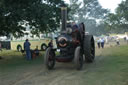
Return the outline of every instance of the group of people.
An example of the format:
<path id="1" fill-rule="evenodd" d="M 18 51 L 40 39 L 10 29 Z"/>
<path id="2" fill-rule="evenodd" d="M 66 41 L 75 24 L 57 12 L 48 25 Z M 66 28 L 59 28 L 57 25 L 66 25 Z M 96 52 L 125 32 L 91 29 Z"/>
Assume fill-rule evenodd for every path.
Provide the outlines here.
<path id="1" fill-rule="evenodd" d="M 30 48 L 31 44 L 27 38 L 26 41 L 24 43 L 24 49 L 26 53 L 26 58 L 27 60 L 31 60 L 33 55 L 33 58 L 35 56 L 39 56 L 39 52 L 38 47 L 37 45 L 35 50 L 31 50 Z M 53 47 L 53 41 L 51 40 L 48 44 L 49 47 Z"/>
<path id="2" fill-rule="evenodd" d="M 98 48 L 104 48 L 105 41 L 104 38 L 99 38 L 97 41 Z"/>
<path id="3" fill-rule="evenodd" d="M 97 44 L 98 48 L 104 48 L 104 44 L 108 42 L 108 39 L 106 42 L 106 39 L 102 38 L 98 38 L 97 40 Z M 119 37 L 116 37 L 114 40 L 116 44 L 116 46 L 120 46 L 120 41 L 121 41 Z M 128 45 L 128 37 L 124 37 L 124 41 L 127 42 Z"/>
<path id="4" fill-rule="evenodd" d="M 35 50 L 31 50 L 30 48 L 31 44 L 27 38 L 26 41 L 24 43 L 24 49 L 26 52 L 26 58 L 27 60 L 31 60 L 33 57 L 38 56 L 39 56 L 39 53 L 38 46 L 36 46 Z"/>

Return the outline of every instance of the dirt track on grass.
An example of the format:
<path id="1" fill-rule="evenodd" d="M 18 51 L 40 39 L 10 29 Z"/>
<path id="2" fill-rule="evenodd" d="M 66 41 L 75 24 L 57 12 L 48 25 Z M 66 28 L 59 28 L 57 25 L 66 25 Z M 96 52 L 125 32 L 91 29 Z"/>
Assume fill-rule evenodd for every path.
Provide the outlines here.
<path id="1" fill-rule="evenodd" d="M 56 63 L 55 69 L 51 70 L 52 71 L 47 70 L 43 64 L 39 66 L 34 67 L 30 69 L 24 73 L 19 73 L 20 78 L 19 76 L 15 81 L 8 82 L 10 83 L 8 84 L 6 82 L 2 83 L 6 85 L 81 85 L 81 84 L 85 85 L 82 82 L 84 81 L 81 76 L 84 75 L 85 75 L 92 71 L 96 68 L 98 63 L 100 63 L 100 62 L 103 58 L 104 57 L 100 57 L 102 52 L 101 49 L 99 52 L 98 50 L 98 56 L 97 54 L 95 61 L 93 63 L 87 64 L 89 63 L 84 63 L 83 69 L 81 71 L 77 71 L 75 68 L 73 63 Z"/>

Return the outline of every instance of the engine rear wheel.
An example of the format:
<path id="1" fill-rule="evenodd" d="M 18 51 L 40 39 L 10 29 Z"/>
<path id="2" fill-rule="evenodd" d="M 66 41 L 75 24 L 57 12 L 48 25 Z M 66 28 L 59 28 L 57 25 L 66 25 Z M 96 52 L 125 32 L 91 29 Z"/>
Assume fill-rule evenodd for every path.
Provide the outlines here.
<path id="1" fill-rule="evenodd" d="M 48 49 L 47 47 L 44 58 L 44 62 L 46 66 L 46 68 L 50 70 L 54 68 L 55 64 L 55 53 L 50 46 Z"/>
<path id="2" fill-rule="evenodd" d="M 84 44 L 84 48 L 85 60 L 88 62 L 93 62 L 95 57 L 95 44 L 94 39 L 92 35 L 85 35 Z"/>
<path id="3" fill-rule="evenodd" d="M 82 57 L 80 46 L 79 46 L 75 49 L 74 60 L 75 66 L 77 70 L 81 70 L 83 66 L 83 55 Z"/>

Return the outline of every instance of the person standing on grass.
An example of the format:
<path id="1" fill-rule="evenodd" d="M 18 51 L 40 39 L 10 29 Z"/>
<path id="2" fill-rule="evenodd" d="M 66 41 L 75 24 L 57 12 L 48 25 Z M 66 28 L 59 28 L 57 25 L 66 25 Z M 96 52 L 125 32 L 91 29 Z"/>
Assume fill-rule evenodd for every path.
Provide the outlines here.
<path id="1" fill-rule="evenodd" d="M 101 38 L 101 47 L 104 48 L 105 41 L 104 38 Z"/>
<path id="2" fill-rule="evenodd" d="M 98 48 L 102 47 L 101 46 L 101 41 L 100 37 L 97 41 Z"/>
<path id="3" fill-rule="evenodd" d="M 28 39 L 26 39 L 26 41 L 24 43 L 24 49 L 26 52 L 26 58 L 27 60 L 31 60 L 31 52 L 30 47 L 31 45 Z"/>
<path id="4" fill-rule="evenodd" d="M 116 41 L 117 45 L 120 45 L 119 38 L 117 38 Z"/>
<path id="5" fill-rule="evenodd" d="M 124 41 L 126 41 L 126 37 L 124 37 Z"/>

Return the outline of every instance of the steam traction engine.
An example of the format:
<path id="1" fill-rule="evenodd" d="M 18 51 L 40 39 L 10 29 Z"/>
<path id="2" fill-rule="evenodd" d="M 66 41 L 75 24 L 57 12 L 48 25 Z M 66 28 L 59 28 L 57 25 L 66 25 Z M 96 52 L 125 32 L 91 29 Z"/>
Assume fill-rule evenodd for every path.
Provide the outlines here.
<path id="1" fill-rule="evenodd" d="M 73 61 L 77 70 L 80 70 L 82 68 L 83 64 L 83 57 L 85 57 L 85 60 L 88 62 L 93 62 L 93 61 L 95 57 L 95 46 L 94 39 L 92 35 L 85 35 L 85 27 L 83 23 L 81 23 L 78 25 L 67 24 L 66 22 L 67 16 L 67 9 L 66 7 L 62 7 L 61 9 L 62 23 L 62 27 L 60 35 L 56 38 L 57 49 L 53 49 L 52 47 L 48 47 L 45 54 L 44 59 L 45 64 L 48 69 L 53 69 L 54 66 L 56 61 L 61 62 L 71 62 Z M 60 50 L 59 55 L 56 56 L 56 53 L 55 53 L 58 48 Z"/>

